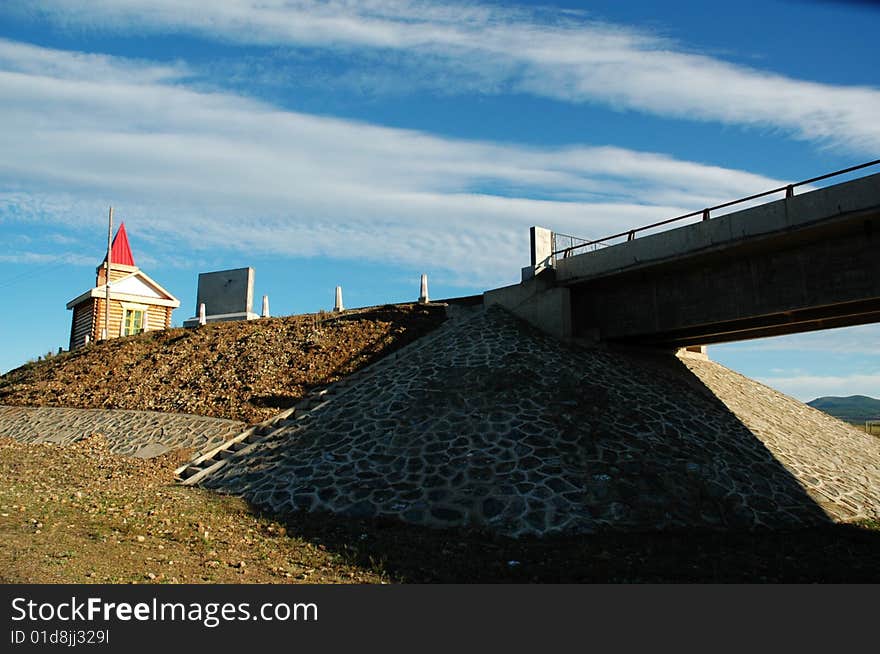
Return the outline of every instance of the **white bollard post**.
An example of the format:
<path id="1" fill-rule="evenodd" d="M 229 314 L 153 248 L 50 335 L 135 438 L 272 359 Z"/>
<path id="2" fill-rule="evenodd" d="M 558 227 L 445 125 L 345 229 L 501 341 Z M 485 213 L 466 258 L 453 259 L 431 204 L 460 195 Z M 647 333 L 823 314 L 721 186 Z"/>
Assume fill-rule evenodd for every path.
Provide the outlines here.
<path id="1" fill-rule="evenodd" d="M 199 311 L 198 324 L 204 326 L 202 325 L 206 325 L 206 308 L 205 303 L 200 303 L 199 307 Z"/>
<path id="2" fill-rule="evenodd" d="M 333 311 L 336 312 L 340 312 L 344 311 L 344 308 L 342 298 L 342 290 L 341 286 L 336 286 L 335 295 L 335 303 Z"/>
<path id="3" fill-rule="evenodd" d="M 427 274 L 422 274 L 420 282 L 420 295 L 418 301 L 421 305 L 429 302 L 428 289 L 428 283 Z"/>
<path id="4" fill-rule="evenodd" d="M 84 346 L 85 346 L 89 345 L 90 339 L 90 335 L 86 333 L 84 341 Z"/>
<path id="5" fill-rule="evenodd" d="M 107 329 L 103 327 L 102 332 L 101 340 L 107 340 Z"/>
<path id="6" fill-rule="evenodd" d="M 270 318 L 269 305 L 269 299 L 268 295 L 263 295 L 262 300 L 262 313 L 261 317 L 266 318 Z"/>

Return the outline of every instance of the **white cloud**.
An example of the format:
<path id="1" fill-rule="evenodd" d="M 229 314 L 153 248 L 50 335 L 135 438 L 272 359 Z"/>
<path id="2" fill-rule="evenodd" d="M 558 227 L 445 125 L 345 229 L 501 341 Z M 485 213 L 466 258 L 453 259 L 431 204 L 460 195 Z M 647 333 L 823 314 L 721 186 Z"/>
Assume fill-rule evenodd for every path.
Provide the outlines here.
<path id="1" fill-rule="evenodd" d="M 514 281 L 527 256 L 527 226 L 538 223 L 585 237 L 594 237 L 781 184 L 777 181 L 745 172 L 612 147 L 539 148 L 443 138 L 419 132 L 291 112 L 233 94 L 195 90 L 171 72 L 157 73 L 154 64 L 51 50 L 0 40 L 0 147 L 16 156 L 0 159 L 0 221 L 48 220 L 72 226 L 100 224 L 112 202 L 125 218 L 138 219 L 139 232 L 158 245 L 172 239 L 198 251 L 226 248 L 287 256 L 370 258 L 473 274 L 475 268 L 489 272 L 473 284 Z"/>
<path id="2" fill-rule="evenodd" d="M 94 263 L 94 256 L 89 257 L 78 253 L 71 252 L 59 254 L 55 253 L 35 252 L 20 252 L 13 254 L 0 254 L 0 263 L 29 264 L 60 264 L 88 265 Z"/>
<path id="3" fill-rule="evenodd" d="M 31 74 L 45 75 L 55 78 L 73 77 L 82 80 L 111 81 L 134 83 L 168 82 L 184 78 L 189 74 L 184 64 L 164 65 L 130 59 L 122 60 L 104 55 L 64 51 L 49 49 L 18 42 L 0 39 L 0 59 L 4 71 Z"/>
<path id="4" fill-rule="evenodd" d="M 801 353 L 806 357 L 816 353 L 824 353 L 848 355 L 867 355 L 880 357 L 880 324 L 865 325 L 834 329 L 727 344 L 722 346 L 715 346 L 730 352 L 781 352 L 788 351 Z"/>
<path id="5" fill-rule="evenodd" d="M 880 397 L 880 371 L 869 374 L 856 374 L 844 376 L 832 376 L 810 375 L 757 377 L 758 381 L 805 402 L 823 396 L 837 396 L 868 395 L 874 397 Z"/>
<path id="6" fill-rule="evenodd" d="M 219 3 L 212 0 L 45 0 L 32 3 L 44 17 L 66 24 L 139 33 L 150 30 L 163 33 L 188 32 L 222 40 L 253 44 L 324 48 L 337 52 L 405 53 L 412 70 L 430 71 L 445 90 L 460 85 L 490 93 L 505 90 L 529 93 L 570 102 L 596 102 L 665 116 L 785 130 L 796 138 L 834 144 L 854 152 L 876 154 L 880 151 L 880 124 L 874 119 L 880 110 L 880 90 L 873 87 L 840 86 L 795 79 L 687 51 L 681 45 L 645 32 L 589 20 L 578 12 L 542 12 L 482 5 L 400 0 L 380 0 L 354 3 L 346 0 L 227 0 Z M 367 70 L 363 70 L 362 83 L 386 84 Z"/>

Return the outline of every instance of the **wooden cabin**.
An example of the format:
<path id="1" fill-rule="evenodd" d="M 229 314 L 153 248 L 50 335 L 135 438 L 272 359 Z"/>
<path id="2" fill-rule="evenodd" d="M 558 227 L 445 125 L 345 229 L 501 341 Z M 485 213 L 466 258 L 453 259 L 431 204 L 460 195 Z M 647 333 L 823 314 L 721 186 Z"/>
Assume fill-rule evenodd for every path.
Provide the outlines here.
<path id="1" fill-rule="evenodd" d="M 135 265 L 124 224 L 119 228 L 112 242 L 110 258 L 109 275 L 110 281 L 108 338 L 137 334 L 146 331 L 166 329 L 170 327 L 172 312 L 181 302 Z M 67 308 L 73 311 L 69 349 L 73 349 L 104 338 L 106 293 L 107 256 L 97 268 L 95 286 L 66 304 Z"/>

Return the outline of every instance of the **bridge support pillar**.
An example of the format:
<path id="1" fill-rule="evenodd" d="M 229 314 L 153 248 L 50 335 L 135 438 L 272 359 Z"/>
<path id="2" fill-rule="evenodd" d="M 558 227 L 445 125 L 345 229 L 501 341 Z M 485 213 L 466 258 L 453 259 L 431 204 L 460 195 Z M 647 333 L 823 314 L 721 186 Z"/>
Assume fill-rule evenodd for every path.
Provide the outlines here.
<path id="1" fill-rule="evenodd" d="M 548 334 L 562 340 L 569 340 L 572 336 L 571 303 L 569 288 L 553 286 L 552 270 L 548 270 L 543 273 L 520 283 L 486 292 L 483 297 L 485 306 L 496 304 L 501 305 L 522 319 Z"/>
<path id="2" fill-rule="evenodd" d="M 689 346 L 676 349 L 676 355 L 680 357 L 693 358 L 697 358 L 705 360 L 709 359 L 707 351 L 707 346 L 703 345 L 698 345 L 694 346 Z"/>

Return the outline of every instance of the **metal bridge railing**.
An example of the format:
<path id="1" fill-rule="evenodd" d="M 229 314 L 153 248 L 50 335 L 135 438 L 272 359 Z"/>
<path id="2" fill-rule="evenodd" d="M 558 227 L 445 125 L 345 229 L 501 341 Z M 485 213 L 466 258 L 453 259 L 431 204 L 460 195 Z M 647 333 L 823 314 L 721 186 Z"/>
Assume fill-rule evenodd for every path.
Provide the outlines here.
<path id="1" fill-rule="evenodd" d="M 586 251 L 594 251 L 602 247 L 607 247 L 608 243 L 601 243 L 569 235 L 552 232 L 552 246 L 554 259 L 561 253 L 561 258 L 566 258 L 571 255 L 574 251 L 582 248 Z"/>
<path id="2" fill-rule="evenodd" d="M 876 165 L 880 163 L 880 159 L 875 160 L 798 182 L 727 202 L 718 205 L 671 218 L 595 240 L 553 233 L 553 259 L 566 258 L 576 250 L 587 247 L 587 251 L 593 251 L 603 246 L 612 245 L 607 242 L 624 237 L 629 241 L 634 240 L 637 233 L 663 226 L 693 217 L 702 216 L 702 220 L 709 220 L 713 211 L 768 196 L 774 194 L 784 192 L 786 198 L 793 197 L 795 188 Z M 557 247 L 557 238 L 561 246 Z"/>

